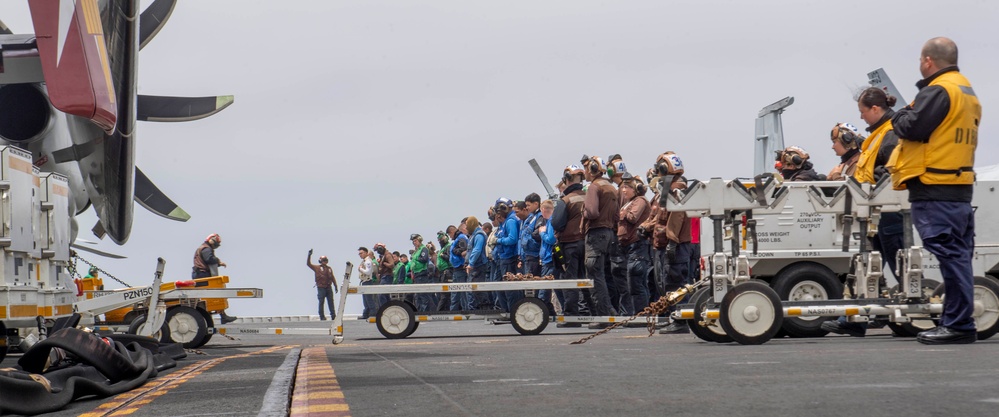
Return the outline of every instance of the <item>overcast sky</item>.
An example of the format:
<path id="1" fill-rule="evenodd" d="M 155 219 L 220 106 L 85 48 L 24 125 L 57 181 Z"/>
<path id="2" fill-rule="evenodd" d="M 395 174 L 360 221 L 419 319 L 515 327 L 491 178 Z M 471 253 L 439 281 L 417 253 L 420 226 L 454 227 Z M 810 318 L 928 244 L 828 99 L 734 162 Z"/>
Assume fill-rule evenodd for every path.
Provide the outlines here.
<path id="1" fill-rule="evenodd" d="M 216 116 L 192 123 L 140 123 L 136 162 L 156 184 L 193 216 L 186 224 L 155 217 L 136 204 L 131 238 L 123 248 L 104 241 L 98 247 L 129 256 L 120 262 L 83 255 L 134 286 L 151 281 L 157 256 L 166 258 L 168 280 L 188 279 L 194 250 L 209 233 L 218 232 L 224 240 L 218 252 L 234 285 L 264 288 L 264 299 L 232 301 L 230 315 L 316 315 L 312 273 L 303 265 L 308 248 L 329 256 L 340 280 L 345 260 L 357 263 L 356 248 L 384 241 L 390 250 L 408 251 L 410 232 L 428 237 L 471 214 L 480 218 L 498 196 L 520 199 L 530 192 L 545 193 L 526 162 L 534 157 L 554 181 L 565 165 L 577 162 L 582 154 L 622 154 L 631 170 L 644 173 L 658 154 L 671 149 L 683 158 L 689 178 L 749 176 L 752 172 L 754 121 L 759 109 L 788 95 L 796 101 L 784 114 L 785 142 L 808 150 L 818 171 L 827 173 L 838 161 L 830 149 L 829 129 L 843 120 L 866 128 L 851 96 L 866 84 L 868 71 L 884 66 L 907 101 L 915 97 L 920 47 L 930 37 L 947 36 L 958 42 L 962 72 L 969 77 L 985 109 L 976 166 L 999 164 L 993 108 L 999 110 L 999 2 L 879 1 L 493 1 L 202 1 L 181 1 L 164 29 L 140 54 L 139 92 L 157 95 L 235 95 L 235 104 Z M 16 33 L 32 32 L 26 1 L 2 0 L 0 17 Z M 89 230 L 96 218 L 82 217 L 80 238 L 94 240 Z M 360 313 L 360 297 L 350 296 L 347 313 Z"/>

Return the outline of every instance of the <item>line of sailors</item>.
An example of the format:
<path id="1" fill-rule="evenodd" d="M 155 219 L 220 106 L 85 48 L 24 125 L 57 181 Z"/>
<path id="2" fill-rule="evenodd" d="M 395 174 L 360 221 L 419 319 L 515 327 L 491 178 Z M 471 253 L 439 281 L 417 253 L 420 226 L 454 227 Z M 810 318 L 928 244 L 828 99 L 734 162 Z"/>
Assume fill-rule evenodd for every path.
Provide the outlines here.
<path id="1" fill-rule="evenodd" d="M 473 282 L 500 281 L 506 273 L 552 276 L 556 279 L 592 279 L 595 287 L 588 290 L 543 290 L 538 294 L 554 314 L 557 308 L 567 316 L 589 315 L 598 316 L 631 315 L 642 310 L 661 295 L 678 288 L 699 275 L 698 219 L 689 219 L 684 212 L 670 212 L 658 206 L 660 184 L 669 192 L 686 188 L 683 163 L 677 154 L 671 151 L 660 154 L 643 179 L 628 172 L 626 162 L 617 154 L 604 158 L 584 155 L 578 164 L 566 166 L 558 186 L 560 197 L 548 201 L 533 192 L 520 201 L 500 197 L 487 211 L 488 221 L 483 224 L 473 215 L 437 234 L 440 250 L 417 233 L 409 236 L 414 248 L 408 253 L 390 252 L 382 242 L 375 245 L 372 252 L 360 247 L 362 285 L 447 282 Z M 524 295 L 519 291 L 417 294 L 409 298 L 420 312 L 488 310 L 508 312 Z M 374 316 L 379 305 L 388 301 L 389 295 L 365 297 L 363 318 Z M 685 323 L 677 321 L 662 332 L 686 332 Z M 651 201 L 645 197 L 651 187 L 654 195 Z M 600 328 L 609 324 L 595 323 L 591 328 Z M 576 323 L 566 323 L 561 326 L 580 326 Z"/>

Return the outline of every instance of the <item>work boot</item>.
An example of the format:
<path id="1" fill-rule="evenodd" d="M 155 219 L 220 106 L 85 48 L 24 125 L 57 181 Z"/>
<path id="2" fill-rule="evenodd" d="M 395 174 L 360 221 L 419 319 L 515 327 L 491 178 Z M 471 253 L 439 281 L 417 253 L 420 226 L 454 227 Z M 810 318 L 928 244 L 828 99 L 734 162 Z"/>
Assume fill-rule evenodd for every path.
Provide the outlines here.
<path id="1" fill-rule="evenodd" d="M 839 320 L 829 320 L 831 321 L 826 321 L 821 324 L 821 329 L 837 334 L 847 335 L 855 337 L 865 337 L 866 329 L 863 325 L 856 323 L 852 323 Z"/>
<path id="2" fill-rule="evenodd" d="M 610 327 L 613 323 L 591 323 L 587 326 L 589 330 L 590 329 L 598 330 L 603 329 Z"/>
<path id="3" fill-rule="evenodd" d="M 916 340 L 923 344 L 967 344 L 974 343 L 977 339 L 977 334 L 976 330 L 962 330 L 952 329 L 944 326 L 940 326 L 930 330 L 918 333 Z"/>
<path id="4" fill-rule="evenodd" d="M 238 317 L 234 316 L 230 316 L 228 315 L 223 311 L 218 314 L 220 314 L 221 324 L 227 324 L 232 322 L 236 320 Z"/>
<path id="5" fill-rule="evenodd" d="M 685 321 L 674 321 L 665 327 L 659 330 L 659 334 L 682 334 L 689 333 L 690 331 L 689 327 Z"/>

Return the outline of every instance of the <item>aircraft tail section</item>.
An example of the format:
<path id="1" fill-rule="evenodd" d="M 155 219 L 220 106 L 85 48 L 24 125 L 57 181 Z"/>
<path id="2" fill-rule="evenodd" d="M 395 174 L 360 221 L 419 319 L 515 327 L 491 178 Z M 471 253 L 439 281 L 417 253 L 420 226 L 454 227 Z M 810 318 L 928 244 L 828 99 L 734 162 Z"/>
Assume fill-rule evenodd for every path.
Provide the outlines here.
<path id="1" fill-rule="evenodd" d="M 108 133 L 114 129 L 117 118 L 116 93 L 110 71 L 110 62 L 97 0 L 81 0 L 77 2 L 34 0 L 29 0 L 39 56 L 50 100 L 53 106 L 63 112 L 89 119 Z"/>

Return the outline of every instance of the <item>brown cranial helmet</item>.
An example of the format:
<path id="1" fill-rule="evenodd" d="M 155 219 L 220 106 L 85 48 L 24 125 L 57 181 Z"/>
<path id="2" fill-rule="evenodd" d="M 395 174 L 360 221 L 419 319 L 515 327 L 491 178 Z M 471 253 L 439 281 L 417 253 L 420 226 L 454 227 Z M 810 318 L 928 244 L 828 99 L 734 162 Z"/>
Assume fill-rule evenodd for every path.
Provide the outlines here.
<path id="1" fill-rule="evenodd" d="M 801 148 L 796 146 L 790 146 L 781 151 L 777 151 L 777 155 L 775 167 L 780 170 L 795 170 L 800 169 L 809 158 L 808 153 Z"/>
<path id="2" fill-rule="evenodd" d="M 684 167 L 681 159 L 672 151 L 668 151 L 658 156 L 654 169 L 655 174 L 662 176 L 663 175 L 682 175 L 684 172 Z"/>

